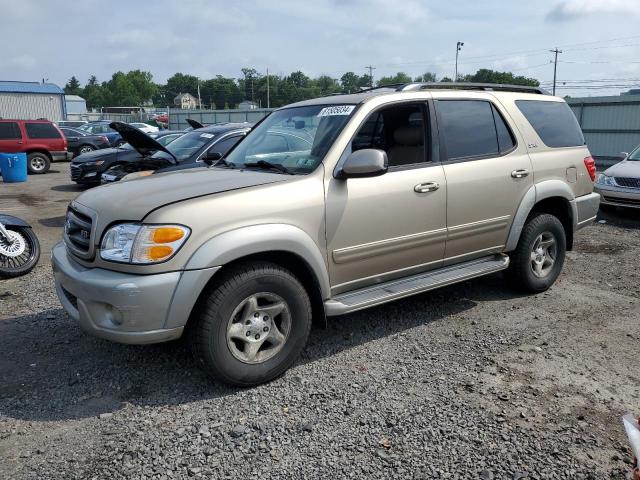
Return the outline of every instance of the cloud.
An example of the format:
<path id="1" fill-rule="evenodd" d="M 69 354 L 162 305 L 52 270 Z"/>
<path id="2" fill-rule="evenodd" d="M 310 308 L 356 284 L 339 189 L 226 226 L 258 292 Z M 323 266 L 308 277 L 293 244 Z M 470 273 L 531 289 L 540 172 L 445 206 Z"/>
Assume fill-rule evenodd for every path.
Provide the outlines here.
<path id="1" fill-rule="evenodd" d="M 595 14 L 632 14 L 634 15 L 638 13 L 638 0 L 567 0 L 556 5 L 547 15 L 547 20 L 557 22 L 570 21 L 582 17 Z"/>

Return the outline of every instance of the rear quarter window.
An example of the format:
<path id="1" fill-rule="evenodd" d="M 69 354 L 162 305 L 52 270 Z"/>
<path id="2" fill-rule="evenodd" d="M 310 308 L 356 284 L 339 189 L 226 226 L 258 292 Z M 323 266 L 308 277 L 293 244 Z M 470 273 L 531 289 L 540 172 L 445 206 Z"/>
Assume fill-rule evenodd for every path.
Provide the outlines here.
<path id="1" fill-rule="evenodd" d="M 554 148 L 580 146 L 585 144 L 584 137 L 576 118 L 568 105 L 564 102 L 560 102 L 529 100 L 516 100 L 516 104 L 518 108 L 529 122 L 545 145 Z"/>
<path id="2" fill-rule="evenodd" d="M 19 139 L 21 138 L 21 133 L 18 124 L 14 122 L 0 122 L 0 140 Z"/>
<path id="3" fill-rule="evenodd" d="M 25 123 L 25 127 L 28 137 L 32 139 L 57 139 L 61 138 L 60 134 L 56 128 L 52 124 L 44 123 Z"/>

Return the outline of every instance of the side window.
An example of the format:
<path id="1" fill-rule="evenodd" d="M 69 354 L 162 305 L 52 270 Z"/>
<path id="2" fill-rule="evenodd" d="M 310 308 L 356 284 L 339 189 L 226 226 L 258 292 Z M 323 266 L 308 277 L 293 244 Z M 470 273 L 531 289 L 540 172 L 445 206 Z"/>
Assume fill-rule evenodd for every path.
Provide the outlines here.
<path id="1" fill-rule="evenodd" d="M 444 137 L 444 141 L 448 159 L 455 159 L 491 155 L 498 155 L 500 151 L 494 116 L 491 103 L 486 101 L 466 100 L 437 100 L 436 105 L 439 117 L 439 127 Z"/>
<path id="2" fill-rule="evenodd" d="M 371 114 L 356 133 L 351 145 L 352 151 L 368 148 L 380 149 L 386 151 L 390 167 L 425 163 L 426 128 L 425 115 L 425 106 L 421 103 L 414 104 L 402 104 L 385 107 Z"/>
<path id="3" fill-rule="evenodd" d="M 0 122 L 0 140 L 21 139 L 21 133 L 18 124 L 14 122 Z"/>
<path id="4" fill-rule="evenodd" d="M 516 105 L 530 123 L 546 146 L 559 148 L 560 147 L 583 146 L 585 142 L 581 129 L 573 113 L 568 105 L 564 102 L 531 100 L 516 100 Z"/>
<path id="5" fill-rule="evenodd" d="M 494 120 L 496 128 L 497 134 L 498 143 L 500 152 L 503 153 L 512 149 L 516 144 L 512 133 L 506 124 L 504 119 L 494 105 L 492 105 L 492 111 L 494 116 Z"/>
<path id="6" fill-rule="evenodd" d="M 209 152 L 216 152 L 221 154 L 224 156 L 243 136 L 232 136 L 221 140 L 213 145 L 213 146 L 209 148 Z"/>
<path id="7" fill-rule="evenodd" d="M 32 139 L 50 139 L 61 138 L 60 134 L 56 128 L 52 124 L 46 123 L 25 123 L 25 127 L 28 137 Z"/>

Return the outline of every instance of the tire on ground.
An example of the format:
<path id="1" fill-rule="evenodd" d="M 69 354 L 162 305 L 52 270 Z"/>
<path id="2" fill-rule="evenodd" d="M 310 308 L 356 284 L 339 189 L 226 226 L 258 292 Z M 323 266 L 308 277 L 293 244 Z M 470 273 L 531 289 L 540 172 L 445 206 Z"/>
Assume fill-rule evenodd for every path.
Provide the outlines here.
<path id="1" fill-rule="evenodd" d="M 306 344 L 312 321 L 311 303 L 308 294 L 302 284 L 291 272 L 276 264 L 261 261 L 259 262 L 239 264 L 223 274 L 221 278 L 211 286 L 188 328 L 187 335 L 197 363 L 216 379 L 237 386 L 251 386 L 270 381 L 284 373 L 294 362 Z M 247 297 L 259 293 L 268 293 L 277 295 L 285 301 L 290 313 L 290 329 L 283 347 L 272 357 L 261 363 L 253 364 L 244 363 L 235 357 L 227 342 L 227 327 L 234 311 Z"/>
<path id="2" fill-rule="evenodd" d="M 27 165 L 28 173 L 33 174 L 43 174 L 50 170 L 50 159 L 48 155 L 42 152 L 32 152 L 28 154 Z"/>
<path id="3" fill-rule="evenodd" d="M 542 213 L 533 213 L 529 218 L 523 229 L 516 249 L 510 253 L 510 265 L 506 275 L 512 286 L 518 290 L 531 293 L 543 292 L 552 286 L 561 272 L 566 252 L 566 234 L 563 226 L 559 219 L 553 215 Z M 535 274 L 533 264 L 534 245 L 539 237 L 545 233 L 554 235 L 556 242 L 556 249 L 554 263 L 547 275 L 541 278 Z"/>

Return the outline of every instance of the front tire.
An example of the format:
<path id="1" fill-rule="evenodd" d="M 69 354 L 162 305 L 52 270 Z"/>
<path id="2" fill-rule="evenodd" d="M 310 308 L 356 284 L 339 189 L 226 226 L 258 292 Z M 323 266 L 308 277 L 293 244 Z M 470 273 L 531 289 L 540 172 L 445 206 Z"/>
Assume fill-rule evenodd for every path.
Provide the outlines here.
<path id="1" fill-rule="evenodd" d="M 539 293 L 548 290 L 560 275 L 566 254 L 566 235 L 563 225 L 557 217 L 549 214 L 535 214 L 525 224 L 515 251 L 510 254 L 511 260 L 507 275 L 516 289 L 531 293 Z"/>
<path id="2" fill-rule="evenodd" d="M 267 382 L 283 374 L 293 363 L 305 346 L 311 326 L 312 314 L 309 296 L 300 281 L 289 271 L 268 261 L 249 264 L 242 264 L 225 273 L 207 294 L 189 330 L 188 334 L 197 363 L 216 379 L 232 385 L 247 387 Z"/>
<path id="3" fill-rule="evenodd" d="M 33 152 L 28 154 L 27 166 L 29 174 L 43 174 L 50 170 L 50 160 L 48 156 L 44 153 L 40 152 Z"/>
<path id="4" fill-rule="evenodd" d="M 30 228 L 12 227 L 6 226 L 5 228 L 11 237 L 10 241 L 0 235 L 0 278 L 12 278 L 27 274 L 35 267 L 38 262 L 40 255 L 40 247 L 39 242 L 35 234 Z"/>

